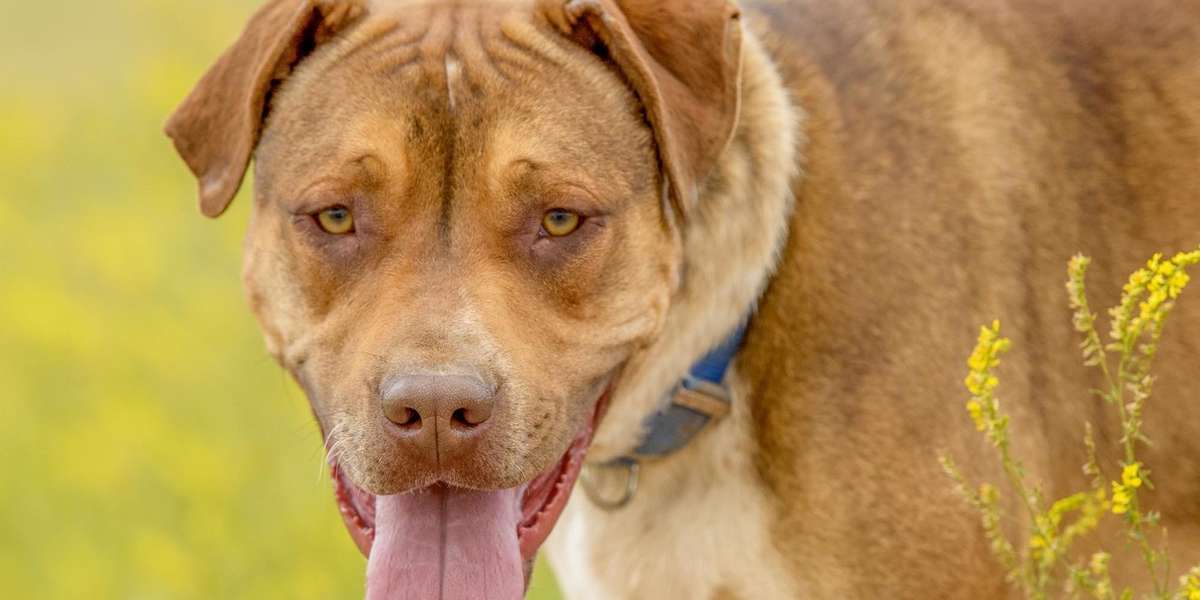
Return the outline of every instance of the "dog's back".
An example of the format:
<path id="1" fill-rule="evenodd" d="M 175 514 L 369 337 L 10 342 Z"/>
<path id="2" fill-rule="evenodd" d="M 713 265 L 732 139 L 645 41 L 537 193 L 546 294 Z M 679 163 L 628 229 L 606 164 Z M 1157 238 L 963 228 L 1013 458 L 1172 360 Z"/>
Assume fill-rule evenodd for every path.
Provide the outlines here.
<path id="1" fill-rule="evenodd" d="M 1064 292 L 1066 261 L 1079 251 L 1095 259 L 1088 280 L 1095 311 L 1114 305 L 1125 277 L 1154 253 L 1195 249 L 1200 234 L 1200 2 L 922 1 L 911 2 L 758 2 L 748 8 L 750 26 L 765 40 L 800 106 L 807 112 L 802 170 L 786 256 L 760 308 L 741 364 L 754 382 L 761 471 L 782 500 L 775 540 L 819 597 L 992 597 L 1005 593 L 1000 568 L 992 561 L 975 514 L 951 490 L 936 461 L 942 451 L 964 463 L 970 480 L 1003 482 L 996 456 L 963 412 L 965 360 L 978 327 L 998 317 L 1015 347 L 1001 368 L 1000 398 L 1011 415 L 1015 452 L 1053 498 L 1088 486 L 1082 473 L 1084 421 L 1094 424 L 1107 475 L 1114 478 L 1120 429 L 1113 412 L 1089 391 L 1101 386 L 1097 371 L 1083 367 Z M 1155 443 L 1139 451 L 1160 486 L 1146 497 L 1170 529 L 1174 564 L 1184 568 L 1200 560 L 1200 425 L 1192 417 L 1192 379 L 1200 357 L 1200 299 L 1185 296 L 1173 314 L 1160 350 L 1145 429 Z M 1113 565 L 1145 572 L 1138 556 L 1119 554 Z M 1101 537 L 1109 550 L 1128 546 L 1110 531 Z M 1009 493 L 1007 508 L 1015 523 L 1023 513 Z"/>

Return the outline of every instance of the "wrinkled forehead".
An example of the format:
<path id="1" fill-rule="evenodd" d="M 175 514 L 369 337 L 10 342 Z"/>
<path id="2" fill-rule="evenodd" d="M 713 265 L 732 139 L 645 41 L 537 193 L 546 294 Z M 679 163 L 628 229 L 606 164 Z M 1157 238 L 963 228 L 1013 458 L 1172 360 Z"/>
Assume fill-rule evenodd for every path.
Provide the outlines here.
<path id="1" fill-rule="evenodd" d="M 577 164 L 592 159 L 598 144 L 580 144 L 580 140 L 622 139 L 636 141 L 645 138 L 636 101 L 619 77 L 592 54 L 536 19 L 531 4 L 520 2 L 415 2 L 375 0 L 366 18 L 339 38 L 318 49 L 283 86 L 273 106 L 264 142 L 304 139 L 314 155 L 370 150 L 346 146 L 401 141 L 411 146 L 434 145 L 439 147 L 413 148 L 414 153 L 446 155 L 446 144 L 517 147 L 533 162 L 567 161 Z M 458 148 L 479 153 L 486 148 Z"/>

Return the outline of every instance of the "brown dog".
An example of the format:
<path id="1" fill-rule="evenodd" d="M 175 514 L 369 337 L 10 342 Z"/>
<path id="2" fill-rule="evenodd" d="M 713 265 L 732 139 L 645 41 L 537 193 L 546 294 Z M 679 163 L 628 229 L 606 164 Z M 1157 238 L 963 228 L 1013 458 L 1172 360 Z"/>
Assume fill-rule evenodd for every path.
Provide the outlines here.
<path id="1" fill-rule="evenodd" d="M 957 456 L 971 479 L 1001 480 L 993 455 L 962 412 L 962 366 L 978 325 L 1000 316 L 1016 348 L 1001 372 L 1018 452 L 1051 495 L 1083 486 L 1082 422 L 1094 422 L 1102 448 L 1121 434 L 1103 406 L 1085 396 L 1096 375 L 1081 366 L 1062 291 L 1065 261 L 1079 250 L 1093 256 L 1094 306 L 1112 305 L 1121 277 L 1154 251 L 1193 248 L 1200 239 L 1200 3 L 1190 0 L 1111 1 L 801 0 L 736 7 L 722 0 L 270 1 L 198 85 L 168 124 L 168 132 L 200 182 L 201 209 L 211 217 L 223 212 L 255 156 L 255 206 L 246 244 L 244 280 L 271 352 L 305 389 L 326 438 L 347 525 L 368 557 L 369 598 L 515 598 L 521 596 L 531 559 L 562 513 L 550 555 L 569 598 L 998 598 L 1008 594 L 977 521 L 940 474 L 937 452 Z M 1200 428 L 1185 409 L 1200 350 L 1200 303 L 1184 298 L 1164 339 L 1147 429 L 1157 443 L 1142 454 L 1162 485 L 1148 497 L 1169 526 L 1175 566 L 1200 562 Z M 658 432 L 649 419 L 696 361 L 750 317 L 747 332 L 724 383 L 733 409 L 656 460 L 621 462 Z M 588 491 L 566 503 L 586 451 L 591 469 Z M 1136 577 L 1136 558 L 1117 554 L 1117 576 Z"/>

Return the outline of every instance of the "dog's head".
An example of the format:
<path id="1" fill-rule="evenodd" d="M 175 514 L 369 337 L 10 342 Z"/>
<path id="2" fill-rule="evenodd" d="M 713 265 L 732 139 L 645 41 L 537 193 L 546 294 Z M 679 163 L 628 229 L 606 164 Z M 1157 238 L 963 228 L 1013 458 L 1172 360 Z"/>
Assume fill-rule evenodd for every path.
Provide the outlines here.
<path id="1" fill-rule="evenodd" d="M 605 396 L 631 353 L 654 339 L 668 310 L 681 266 L 679 225 L 695 207 L 698 187 L 731 135 L 737 117 L 740 34 L 736 11 L 723 0 L 548 0 L 537 2 L 451 2 L 272 0 L 254 16 L 240 38 L 206 74 L 168 123 L 168 133 L 199 181 L 201 211 L 212 217 L 224 212 L 254 155 L 255 203 L 246 241 L 244 281 L 271 352 L 300 382 L 324 431 L 347 524 L 369 559 L 369 596 L 430 598 L 439 585 L 445 597 L 515 597 L 524 589 L 522 574 L 565 503 Z"/>

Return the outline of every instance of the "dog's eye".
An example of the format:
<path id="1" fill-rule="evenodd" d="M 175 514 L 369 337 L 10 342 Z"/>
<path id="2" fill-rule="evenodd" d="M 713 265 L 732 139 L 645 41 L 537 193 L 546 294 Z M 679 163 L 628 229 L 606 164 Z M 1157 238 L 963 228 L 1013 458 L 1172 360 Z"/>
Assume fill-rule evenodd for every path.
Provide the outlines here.
<path id="1" fill-rule="evenodd" d="M 570 234 L 577 230 L 582 220 L 579 214 L 559 209 L 555 209 L 546 213 L 542 221 L 543 230 L 551 237 L 562 237 Z"/>
<path id="2" fill-rule="evenodd" d="M 325 209 L 316 214 L 316 219 L 319 225 L 325 232 L 336 235 L 348 234 L 354 231 L 354 222 L 350 211 L 347 207 L 339 205 Z"/>

